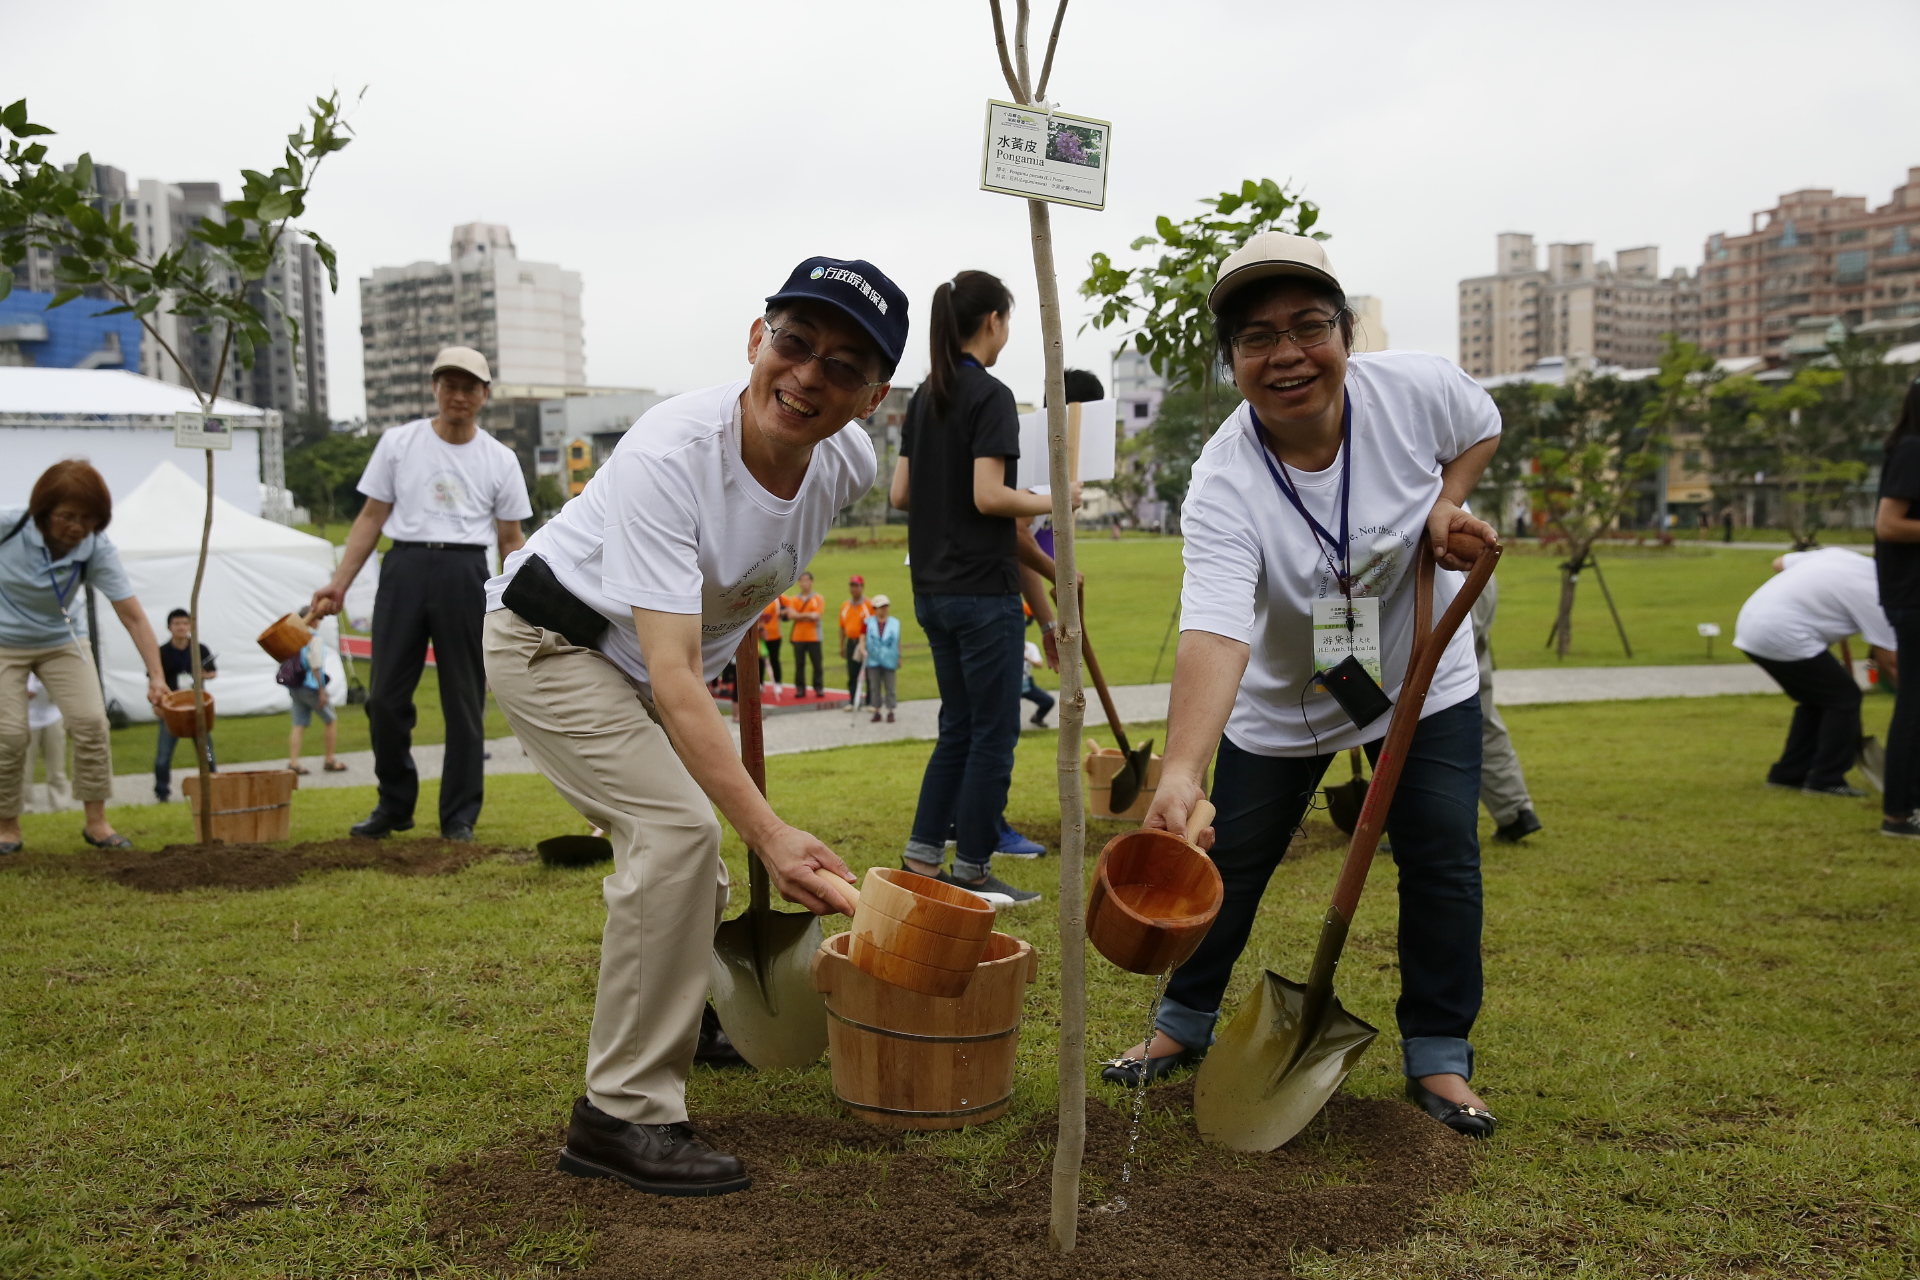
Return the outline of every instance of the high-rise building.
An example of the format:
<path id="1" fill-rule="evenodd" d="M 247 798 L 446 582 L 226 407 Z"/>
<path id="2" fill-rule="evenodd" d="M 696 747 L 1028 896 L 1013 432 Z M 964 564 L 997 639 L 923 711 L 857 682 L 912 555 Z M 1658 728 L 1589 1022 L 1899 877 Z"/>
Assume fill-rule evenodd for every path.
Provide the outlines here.
<path id="1" fill-rule="evenodd" d="M 381 267 L 360 282 L 367 421 L 378 430 L 432 414 L 431 361 L 447 345 L 473 346 L 488 357 L 496 383 L 566 389 L 585 386 L 585 360 L 580 306 L 581 276 L 557 266 L 520 260 L 507 226 L 474 222 L 454 229 L 449 263 L 418 262 L 402 267 Z"/>
<path id="2" fill-rule="evenodd" d="M 1865 196 L 1836 196 L 1832 189 L 1806 189 L 1782 195 L 1774 208 L 1752 213 L 1748 233 L 1715 233 L 1707 238 L 1702 269 L 1702 346 L 1720 358 L 1780 356 L 1798 326 L 1825 318 L 1839 319 L 1848 328 L 1898 327 L 1905 318 L 1920 317 L 1920 167 L 1910 167 L 1905 184 L 1893 190 L 1889 202 L 1869 211 Z"/>
<path id="3" fill-rule="evenodd" d="M 1153 370 L 1148 357 L 1129 344 L 1116 352 L 1112 364 L 1109 397 L 1115 400 L 1122 430 L 1129 438 L 1148 428 L 1157 417 L 1160 405 L 1168 390 L 1167 380 Z"/>
<path id="4" fill-rule="evenodd" d="M 1549 244 L 1547 269 L 1541 271 L 1532 235 L 1505 232 L 1497 237 L 1496 273 L 1459 282 L 1459 362 L 1473 377 L 1482 378 L 1525 372 L 1546 358 L 1558 357 L 1572 365 L 1644 368 L 1656 365 L 1669 332 L 1691 341 L 1698 336 L 1699 306 L 1696 282 L 1683 267 L 1660 278 L 1657 248 L 1649 246 L 1618 251 L 1612 264 L 1596 257 L 1591 243 Z"/>
<path id="5" fill-rule="evenodd" d="M 1390 345 L 1384 319 L 1383 303 L 1380 297 L 1368 295 L 1348 295 L 1347 304 L 1353 316 L 1353 352 L 1374 352 L 1388 350 Z"/>

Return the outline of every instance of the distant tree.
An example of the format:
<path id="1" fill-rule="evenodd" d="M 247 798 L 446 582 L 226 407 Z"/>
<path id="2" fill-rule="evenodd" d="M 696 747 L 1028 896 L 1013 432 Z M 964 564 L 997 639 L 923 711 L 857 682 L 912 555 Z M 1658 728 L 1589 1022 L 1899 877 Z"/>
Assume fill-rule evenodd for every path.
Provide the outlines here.
<path id="1" fill-rule="evenodd" d="M 543 524 L 557 513 L 568 499 L 559 477 L 550 474 L 537 477 L 530 494 L 536 525 Z"/>
<path id="2" fill-rule="evenodd" d="M 317 521 L 328 524 L 356 514 L 363 500 L 356 487 L 378 441 L 375 435 L 360 436 L 329 433 L 326 437 L 289 451 L 285 463 L 288 486 L 298 501 L 307 508 Z"/>
<path id="3" fill-rule="evenodd" d="M 1172 391 L 1162 398 L 1154 423 L 1136 439 L 1145 442 L 1139 447 L 1151 469 L 1152 494 L 1175 512 L 1175 523 L 1190 486 L 1192 469 L 1205 445 L 1222 422 L 1242 401 L 1236 388 L 1219 387 L 1211 398 L 1199 390 Z"/>
<path id="4" fill-rule="evenodd" d="M 321 411 L 309 409 L 297 412 L 285 420 L 283 427 L 284 447 L 290 452 L 296 449 L 324 440 L 333 434 L 333 425 L 329 416 Z"/>

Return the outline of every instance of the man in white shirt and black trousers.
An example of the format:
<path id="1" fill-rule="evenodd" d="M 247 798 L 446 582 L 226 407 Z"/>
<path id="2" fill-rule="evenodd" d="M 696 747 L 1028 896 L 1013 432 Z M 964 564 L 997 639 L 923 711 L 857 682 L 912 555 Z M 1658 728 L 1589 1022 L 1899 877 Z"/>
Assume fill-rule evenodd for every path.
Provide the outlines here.
<path id="1" fill-rule="evenodd" d="M 685 1090 L 701 1032 L 715 931 L 729 896 L 716 806 L 763 863 L 780 895 L 819 914 L 851 910 L 846 864 L 818 838 L 783 821 L 757 789 L 708 690 L 769 603 L 794 583 L 823 542 L 838 511 L 872 489 L 878 464 L 861 419 L 880 405 L 907 338 L 907 296 L 868 262 L 813 258 L 801 262 L 746 333 L 747 377 L 666 400 L 636 422 L 587 486 L 489 581 L 484 654 L 492 690 L 525 752 L 575 809 L 606 831 L 615 849 L 586 1067 L 586 1095 L 575 1102 L 559 1168 L 582 1177 L 611 1177 L 658 1195 L 719 1195 L 751 1185 L 742 1161 L 705 1145 L 689 1126 Z"/>
<path id="2" fill-rule="evenodd" d="M 355 836 L 378 838 L 413 827 L 420 780 L 410 751 L 417 716 L 413 700 L 430 643 L 434 651 L 446 733 L 439 806 L 442 837 L 470 841 L 483 803 L 485 677 L 481 653 L 488 543 L 496 543 L 502 562 L 525 543 L 520 523 L 533 514 L 522 471 L 512 450 L 479 429 L 476 418 L 490 395 L 491 372 L 484 354 L 469 347 L 447 347 L 436 356 L 431 376 L 439 413 L 383 432 L 357 487 L 367 500 L 356 518 L 334 579 L 313 595 L 311 621 L 340 611 L 347 590 L 384 533 L 393 542 L 382 563 L 376 601 L 371 687 L 366 705 L 380 796 L 373 813 L 350 829 Z"/>

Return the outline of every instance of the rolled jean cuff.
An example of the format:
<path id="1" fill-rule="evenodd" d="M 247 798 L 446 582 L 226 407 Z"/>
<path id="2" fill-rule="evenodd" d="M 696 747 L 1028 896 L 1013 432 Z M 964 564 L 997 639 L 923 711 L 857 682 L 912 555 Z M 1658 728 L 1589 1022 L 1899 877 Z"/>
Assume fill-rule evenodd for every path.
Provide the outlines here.
<path id="1" fill-rule="evenodd" d="M 991 863 L 974 863 L 962 860 L 956 852 L 953 867 L 953 873 L 956 878 L 966 881 L 977 881 L 989 875 L 991 870 Z"/>
<path id="2" fill-rule="evenodd" d="M 910 838 L 905 847 L 904 856 L 908 859 L 936 866 L 942 866 L 945 861 L 945 848 L 943 843 L 936 843 Z"/>
<path id="3" fill-rule="evenodd" d="M 1214 1029 L 1219 1016 L 1218 1011 L 1205 1012 L 1193 1009 L 1169 997 L 1163 996 L 1154 1015 L 1154 1027 L 1188 1049 L 1210 1047 L 1215 1041 Z"/>
<path id="4" fill-rule="evenodd" d="M 1473 1073 L 1474 1051 L 1469 1041 L 1463 1038 L 1439 1036 L 1410 1037 L 1402 1040 L 1404 1073 L 1410 1079 L 1439 1074 L 1457 1074 L 1470 1081 Z"/>

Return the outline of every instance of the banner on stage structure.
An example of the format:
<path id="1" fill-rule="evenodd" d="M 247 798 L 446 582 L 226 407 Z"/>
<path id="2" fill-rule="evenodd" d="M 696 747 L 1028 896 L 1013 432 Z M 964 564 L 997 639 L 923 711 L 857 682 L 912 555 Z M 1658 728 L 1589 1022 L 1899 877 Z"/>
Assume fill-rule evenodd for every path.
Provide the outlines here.
<path id="1" fill-rule="evenodd" d="M 981 186 L 983 190 L 1096 210 L 1104 209 L 1111 142 L 1111 122 L 989 99 L 983 148 Z"/>

